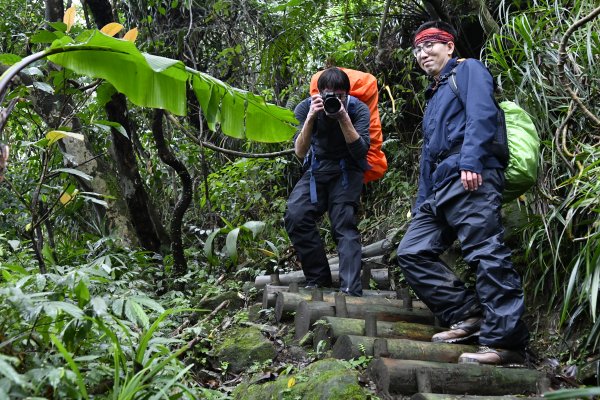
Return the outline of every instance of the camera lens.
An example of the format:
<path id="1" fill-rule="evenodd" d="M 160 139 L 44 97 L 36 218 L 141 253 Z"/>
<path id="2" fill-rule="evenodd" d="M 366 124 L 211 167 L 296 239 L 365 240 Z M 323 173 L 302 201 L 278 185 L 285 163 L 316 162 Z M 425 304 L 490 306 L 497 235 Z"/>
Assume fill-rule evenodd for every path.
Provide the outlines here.
<path id="1" fill-rule="evenodd" d="M 325 96 L 323 104 L 324 104 L 324 108 L 325 112 L 329 114 L 333 114 L 337 113 L 340 109 L 341 107 L 341 103 L 339 99 L 334 95 L 329 95 Z"/>

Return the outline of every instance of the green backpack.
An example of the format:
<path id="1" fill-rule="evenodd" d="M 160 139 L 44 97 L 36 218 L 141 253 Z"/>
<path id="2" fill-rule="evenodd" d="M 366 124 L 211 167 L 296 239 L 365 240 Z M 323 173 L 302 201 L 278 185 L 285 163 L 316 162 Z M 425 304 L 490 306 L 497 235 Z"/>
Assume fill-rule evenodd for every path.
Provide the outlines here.
<path id="1" fill-rule="evenodd" d="M 528 113 L 512 101 L 503 101 L 497 105 L 500 114 L 499 119 L 504 121 L 508 145 L 508 165 L 505 171 L 505 187 L 503 193 L 503 202 L 506 203 L 515 199 L 524 193 L 536 183 L 538 171 L 540 140 L 536 129 Z M 456 81 L 456 66 L 449 76 L 449 86 L 464 108 L 464 103 L 461 99 Z"/>

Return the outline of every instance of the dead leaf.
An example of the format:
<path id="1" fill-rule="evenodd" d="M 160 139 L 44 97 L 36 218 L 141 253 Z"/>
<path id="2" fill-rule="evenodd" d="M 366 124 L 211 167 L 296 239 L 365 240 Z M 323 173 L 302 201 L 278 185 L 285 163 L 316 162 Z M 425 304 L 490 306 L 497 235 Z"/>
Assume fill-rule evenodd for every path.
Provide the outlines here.
<path id="1" fill-rule="evenodd" d="M 124 28 L 121 24 L 114 22 L 107 24 L 103 27 L 102 26 L 101 32 L 107 35 L 112 37 L 114 36 Z"/>
<path id="2" fill-rule="evenodd" d="M 130 30 L 124 35 L 123 39 L 129 41 L 133 43 L 136 39 L 138 35 L 138 32 L 137 28 L 134 28 Z"/>
<path id="3" fill-rule="evenodd" d="M 67 28 L 66 32 L 69 32 L 75 21 L 76 11 L 76 7 L 73 5 L 66 10 L 64 14 L 63 21 L 67 26 Z"/>

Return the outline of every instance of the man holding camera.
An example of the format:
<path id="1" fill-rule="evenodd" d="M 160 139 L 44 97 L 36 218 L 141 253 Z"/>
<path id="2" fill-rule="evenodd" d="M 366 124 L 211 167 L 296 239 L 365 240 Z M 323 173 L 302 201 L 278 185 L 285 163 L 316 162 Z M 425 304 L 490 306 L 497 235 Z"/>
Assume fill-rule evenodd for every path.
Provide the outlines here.
<path id="1" fill-rule="evenodd" d="M 327 211 L 330 219 L 333 237 L 337 245 L 339 256 L 339 271 L 341 291 L 351 296 L 362 296 L 361 275 L 361 247 L 356 215 L 359 203 L 370 140 L 369 130 L 370 114 L 368 107 L 359 100 L 349 95 L 350 81 L 346 73 L 335 67 L 324 70 L 316 83 L 320 93 L 304 100 L 295 108 L 295 116 L 300 121 L 299 130 L 295 138 L 295 154 L 304 160 L 305 173 L 294 188 L 288 200 L 285 216 L 285 227 L 298 255 L 306 280 L 307 288 L 322 287 L 332 287 L 332 278 L 323 243 L 317 228 L 317 220 Z"/>

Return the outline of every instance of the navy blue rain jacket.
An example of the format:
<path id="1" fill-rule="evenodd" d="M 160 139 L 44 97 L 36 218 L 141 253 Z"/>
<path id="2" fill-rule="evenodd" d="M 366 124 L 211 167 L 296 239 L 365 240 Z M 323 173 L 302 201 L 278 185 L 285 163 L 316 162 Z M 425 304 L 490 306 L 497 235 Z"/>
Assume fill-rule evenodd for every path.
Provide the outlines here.
<path id="1" fill-rule="evenodd" d="M 421 204 L 434 192 L 460 176 L 460 171 L 464 170 L 479 173 L 486 168 L 498 168 L 503 169 L 507 166 L 494 154 L 492 143 L 496 141 L 502 143 L 507 143 L 503 131 L 499 128 L 498 109 L 495 102 L 493 78 L 485 66 L 478 60 L 468 59 L 458 64 L 457 59 L 453 57 L 442 70 L 438 83 L 433 83 L 425 92 L 427 103 L 423 121 L 423 142 L 420 166 L 419 188 L 413 215 L 417 212 Z M 462 101 L 457 98 L 449 85 L 448 78 L 452 70 L 457 64 L 456 81 Z"/>

